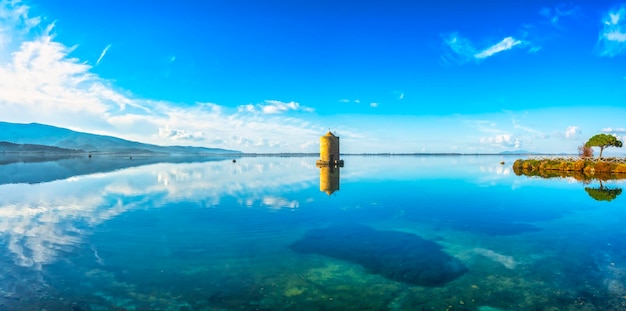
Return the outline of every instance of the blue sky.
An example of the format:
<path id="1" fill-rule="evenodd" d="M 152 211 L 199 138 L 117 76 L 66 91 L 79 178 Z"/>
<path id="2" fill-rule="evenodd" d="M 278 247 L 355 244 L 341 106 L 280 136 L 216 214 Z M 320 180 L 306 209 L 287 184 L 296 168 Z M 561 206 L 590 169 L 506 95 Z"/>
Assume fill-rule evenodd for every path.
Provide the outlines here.
<path id="1" fill-rule="evenodd" d="M 161 145 L 190 145 L 235 149 L 247 152 L 318 152 L 318 138 L 330 128 L 342 139 L 342 152 L 441 152 L 488 153 L 519 149 L 537 152 L 573 152 L 592 135 L 605 132 L 626 138 L 626 2 L 612 1 L 411 1 L 130 1 L 86 1 L 70 0 L 0 1 L 0 120 L 11 122 L 37 122 Z"/>

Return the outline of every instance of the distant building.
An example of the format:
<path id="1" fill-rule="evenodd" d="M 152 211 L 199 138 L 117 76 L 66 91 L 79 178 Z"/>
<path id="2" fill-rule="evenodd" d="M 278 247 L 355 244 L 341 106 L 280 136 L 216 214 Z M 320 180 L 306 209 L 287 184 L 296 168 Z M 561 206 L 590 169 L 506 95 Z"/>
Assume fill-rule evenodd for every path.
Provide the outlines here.
<path id="1" fill-rule="evenodd" d="M 326 135 L 320 137 L 320 159 L 316 161 L 316 166 L 321 167 L 330 166 L 343 167 L 343 160 L 340 160 L 340 148 L 339 137 L 334 135 L 330 130 Z"/>

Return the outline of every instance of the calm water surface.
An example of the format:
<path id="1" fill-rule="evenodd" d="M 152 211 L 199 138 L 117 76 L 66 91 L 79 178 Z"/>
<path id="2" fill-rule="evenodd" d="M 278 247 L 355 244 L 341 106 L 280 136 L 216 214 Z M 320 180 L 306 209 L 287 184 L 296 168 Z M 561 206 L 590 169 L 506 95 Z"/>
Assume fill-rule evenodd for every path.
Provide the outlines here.
<path id="1" fill-rule="evenodd" d="M 507 310 L 626 310 L 626 198 L 616 191 L 625 185 L 621 180 L 584 183 L 568 177 L 547 179 L 514 175 L 511 166 L 516 157 L 488 156 L 423 156 L 377 157 L 348 156 L 341 171 L 315 168 L 315 157 L 268 157 L 229 159 L 204 159 L 167 161 L 119 158 L 66 159 L 20 162 L 0 160 L 0 309 L 7 310 Z M 613 189 L 611 200 L 594 198 L 586 189 Z"/>

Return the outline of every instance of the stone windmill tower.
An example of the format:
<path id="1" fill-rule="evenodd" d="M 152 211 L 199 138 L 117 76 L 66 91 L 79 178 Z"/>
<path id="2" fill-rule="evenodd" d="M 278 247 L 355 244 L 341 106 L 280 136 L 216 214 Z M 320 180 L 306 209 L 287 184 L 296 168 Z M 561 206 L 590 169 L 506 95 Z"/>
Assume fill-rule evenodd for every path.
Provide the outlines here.
<path id="1" fill-rule="evenodd" d="M 334 135 L 330 130 L 326 135 L 320 137 L 320 159 L 316 161 L 316 166 L 321 167 L 325 166 L 338 167 L 343 167 L 343 160 L 340 160 L 340 142 L 339 137 Z"/>

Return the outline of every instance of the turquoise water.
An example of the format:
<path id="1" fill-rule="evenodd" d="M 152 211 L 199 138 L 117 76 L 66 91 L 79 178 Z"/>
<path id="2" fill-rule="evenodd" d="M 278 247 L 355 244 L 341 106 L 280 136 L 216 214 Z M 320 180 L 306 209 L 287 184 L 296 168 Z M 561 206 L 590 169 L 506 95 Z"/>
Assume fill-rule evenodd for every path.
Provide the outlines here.
<path id="1" fill-rule="evenodd" d="M 597 180 L 586 185 L 572 178 L 545 179 L 514 175 L 511 166 L 516 157 L 494 156 L 346 156 L 344 168 L 320 179 L 321 170 L 315 167 L 315 157 L 249 157 L 233 159 L 78 158 L 19 161 L 2 159 L 0 168 L 0 310 L 465 310 L 623 310 L 626 298 L 626 198 L 619 195 L 610 201 L 595 200 L 584 188 L 601 187 Z M 624 181 L 603 181 L 603 188 L 620 189 Z M 338 190 L 324 188 L 332 183 Z"/>

